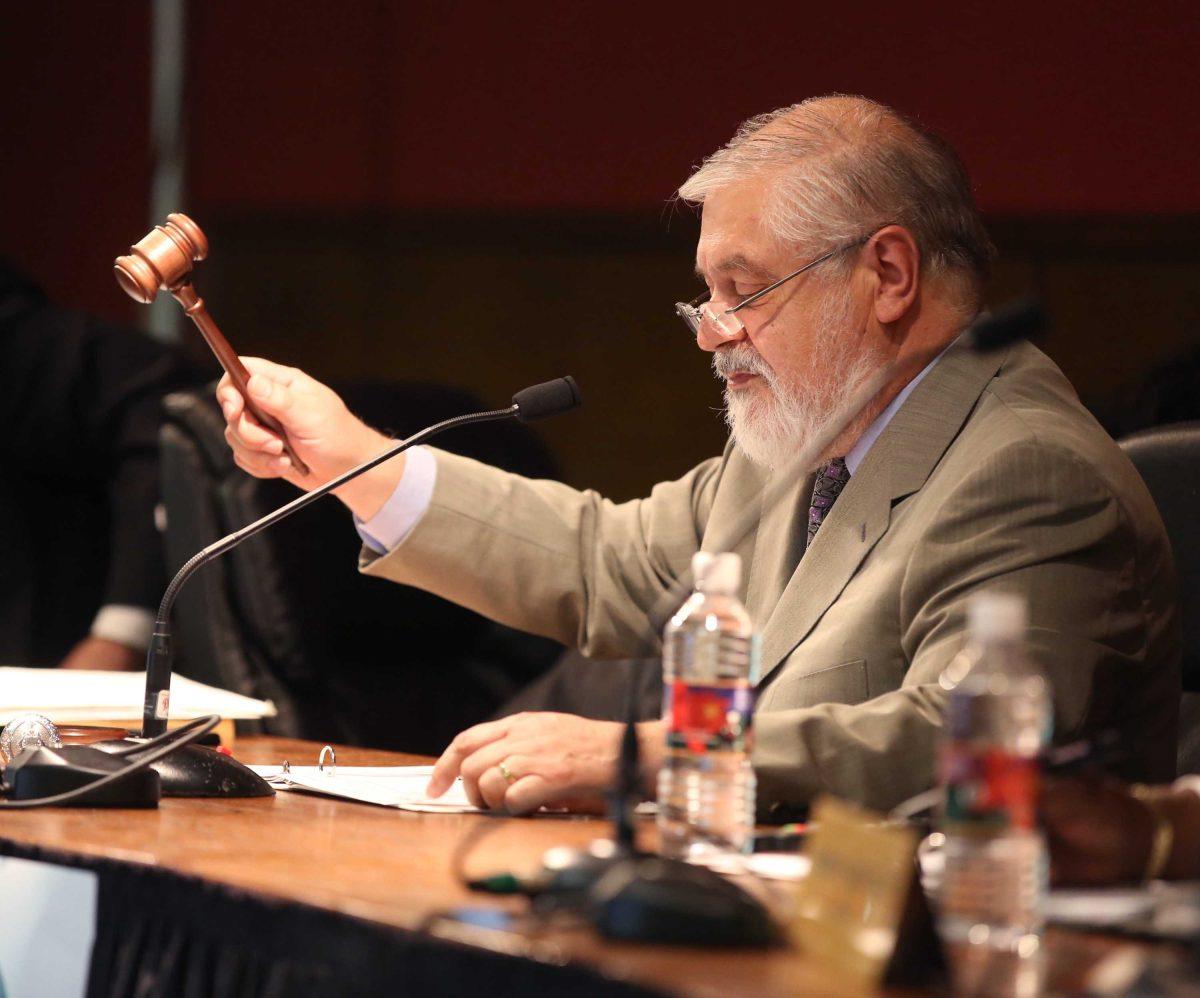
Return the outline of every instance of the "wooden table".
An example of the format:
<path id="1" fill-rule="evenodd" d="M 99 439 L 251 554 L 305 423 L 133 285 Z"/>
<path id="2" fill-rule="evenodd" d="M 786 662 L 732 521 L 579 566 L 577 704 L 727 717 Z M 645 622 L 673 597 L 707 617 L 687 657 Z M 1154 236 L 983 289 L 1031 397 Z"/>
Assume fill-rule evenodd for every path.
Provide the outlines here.
<path id="1" fill-rule="evenodd" d="M 158 810 L 52 809 L 13 812 L 2 816 L 0 838 L 55 851 L 154 866 L 269 897 L 283 899 L 406 930 L 418 930 L 434 912 L 465 905 L 520 905 L 524 902 L 482 899 L 460 885 L 451 869 L 451 855 L 460 839 L 486 818 L 472 814 L 419 814 L 283 791 L 272 798 L 226 800 L 164 799 Z M 836 991 L 822 971 L 793 949 L 729 952 L 605 943 L 586 929 L 554 928 L 523 935 L 504 933 L 472 935 L 469 942 L 552 963 L 572 960 L 594 968 L 606 977 L 694 995 L 790 995 Z M 499 821 L 469 862 L 469 872 L 532 871 L 545 849 L 558 844 L 581 845 L 608 832 L 606 823 L 592 818 L 545 816 Z M 247 763 L 313 765 L 319 746 L 308 742 L 262 737 L 240 739 L 236 755 Z M 387 752 L 339 747 L 338 765 L 395 765 L 425 763 L 426 759 Z M 1059 938 L 1054 944 L 1060 961 L 1077 966 L 1124 944 L 1106 941 L 1098 951 L 1094 936 L 1080 949 Z"/>

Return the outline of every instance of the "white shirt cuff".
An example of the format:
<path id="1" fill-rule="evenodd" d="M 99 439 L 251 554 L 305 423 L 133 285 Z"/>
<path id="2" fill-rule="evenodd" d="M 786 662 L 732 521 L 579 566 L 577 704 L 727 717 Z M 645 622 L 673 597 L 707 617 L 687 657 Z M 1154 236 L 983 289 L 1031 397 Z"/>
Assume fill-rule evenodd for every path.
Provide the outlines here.
<path id="1" fill-rule="evenodd" d="M 92 637 L 113 641 L 138 651 L 144 651 L 148 648 L 153 631 L 155 617 L 153 612 L 142 607 L 115 604 L 102 606 L 93 621 L 90 633 Z"/>
<path id="2" fill-rule="evenodd" d="M 365 522 L 354 516 L 355 527 L 366 546 L 377 554 L 383 554 L 400 545 L 429 509 L 436 481 L 437 465 L 436 458 L 430 450 L 420 445 L 408 450 L 403 474 L 393 493 L 378 512 Z"/>
<path id="3" fill-rule="evenodd" d="M 1173 785 L 1173 789 L 1177 791 L 1189 791 L 1200 796 L 1200 775 L 1192 774 L 1187 774 L 1176 779 Z"/>

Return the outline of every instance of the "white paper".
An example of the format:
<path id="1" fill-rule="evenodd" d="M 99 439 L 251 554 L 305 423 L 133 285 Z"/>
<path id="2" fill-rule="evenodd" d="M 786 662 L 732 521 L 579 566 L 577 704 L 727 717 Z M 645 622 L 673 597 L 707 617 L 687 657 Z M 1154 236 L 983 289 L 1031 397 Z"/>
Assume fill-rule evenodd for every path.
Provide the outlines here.
<path id="1" fill-rule="evenodd" d="M 427 797 L 425 790 L 433 770 L 433 766 L 368 767 L 329 766 L 323 771 L 317 767 L 292 766 L 285 775 L 281 766 L 249 766 L 278 790 L 304 790 L 352 800 L 412 811 L 447 813 L 473 812 L 479 810 L 468 802 L 460 778 L 440 797 Z"/>
<path id="2" fill-rule="evenodd" d="M 6 667 L 0 667 L 0 726 L 23 711 L 41 713 L 58 722 L 137 719 L 142 716 L 146 673 Z M 259 700 L 206 685 L 174 674 L 171 682 L 169 716 L 184 719 L 216 714 L 226 719 L 256 719 L 275 716 L 276 708 L 271 701 Z"/>
<path id="3" fill-rule="evenodd" d="M 1062 925 L 1089 928 L 1107 928 L 1118 931 L 1139 932 L 1160 937 L 1194 940 L 1200 932 L 1200 882 L 1154 882 L 1143 886 L 1126 888 L 1058 889 L 1050 892 L 1045 909 L 1046 921 Z"/>
<path id="4" fill-rule="evenodd" d="M 753 853 L 743 858 L 745 871 L 766 879 L 790 881 L 803 879 L 811 870 L 811 860 L 807 855 L 795 853 Z"/>

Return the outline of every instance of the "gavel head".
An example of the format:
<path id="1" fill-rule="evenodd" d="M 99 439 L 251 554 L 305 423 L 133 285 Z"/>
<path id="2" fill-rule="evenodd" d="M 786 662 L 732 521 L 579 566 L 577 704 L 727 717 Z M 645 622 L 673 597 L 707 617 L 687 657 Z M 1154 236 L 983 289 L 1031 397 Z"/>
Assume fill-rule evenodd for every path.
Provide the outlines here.
<path id="1" fill-rule="evenodd" d="M 180 213 L 168 214 L 166 225 L 156 226 L 154 230 L 130 248 L 129 254 L 117 258 L 114 265 L 115 277 L 122 288 L 136 301 L 146 303 L 152 302 L 160 289 L 174 289 L 182 284 L 190 273 L 194 262 L 205 258 L 208 251 L 207 240 L 199 226 L 188 217 Z"/>

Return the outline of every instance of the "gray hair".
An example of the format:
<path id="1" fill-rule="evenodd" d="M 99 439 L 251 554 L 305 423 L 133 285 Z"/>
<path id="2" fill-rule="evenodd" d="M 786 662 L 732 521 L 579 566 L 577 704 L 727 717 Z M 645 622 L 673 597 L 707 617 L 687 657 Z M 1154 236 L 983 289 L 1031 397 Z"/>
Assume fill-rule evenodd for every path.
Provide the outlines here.
<path id="1" fill-rule="evenodd" d="M 932 276 L 956 279 L 971 310 L 977 309 L 995 251 L 980 218 L 965 169 L 951 147 L 882 104 L 858 96 L 832 95 L 812 99 L 748 119 L 725 146 L 706 159 L 677 192 L 682 200 L 696 205 L 731 183 L 762 174 L 774 174 L 763 223 L 775 238 L 819 253 L 855 241 L 888 222 L 901 225 L 913 235 L 921 254 L 922 271 Z"/>

